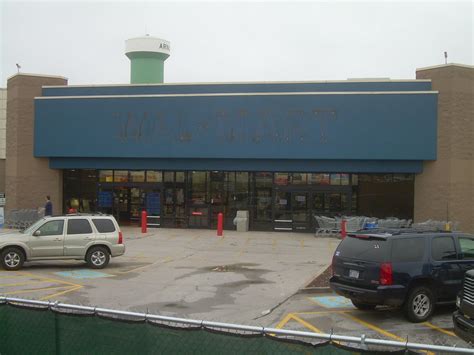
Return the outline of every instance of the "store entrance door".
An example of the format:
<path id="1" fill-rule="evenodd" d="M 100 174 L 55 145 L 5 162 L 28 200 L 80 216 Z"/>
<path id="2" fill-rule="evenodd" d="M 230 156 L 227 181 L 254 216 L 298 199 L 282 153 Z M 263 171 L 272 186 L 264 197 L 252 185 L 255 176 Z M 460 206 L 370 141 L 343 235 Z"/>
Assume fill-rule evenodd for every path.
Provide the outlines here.
<path id="1" fill-rule="evenodd" d="M 136 225 L 140 224 L 142 210 L 147 210 L 148 216 L 152 216 L 153 224 L 160 224 L 161 212 L 161 191 L 159 187 L 137 185 L 133 186 L 104 186 L 100 187 L 98 195 L 98 211 L 107 214 L 112 214 L 120 224 L 132 224 Z"/>
<path id="2" fill-rule="evenodd" d="M 163 212 L 162 225 L 166 227 L 172 227 L 185 228 L 187 225 L 186 221 L 187 221 L 185 210 L 185 200 L 184 187 L 178 186 L 174 187 L 166 187 L 163 192 L 164 196 L 163 203 Z"/>
<path id="3" fill-rule="evenodd" d="M 274 225 L 274 230 L 279 231 L 293 231 L 293 220 L 291 204 L 291 192 L 283 191 L 276 191 L 274 197 L 273 213 Z"/>
<path id="4" fill-rule="evenodd" d="M 292 215 L 293 223 L 293 230 L 303 232 L 309 232 L 311 224 L 310 218 L 309 199 L 309 192 L 292 192 L 291 195 Z"/>
<path id="5" fill-rule="evenodd" d="M 274 230 L 279 231 L 299 231 L 304 232 L 310 230 L 310 220 L 309 218 L 310 214 L 308 200 L 309 192 L 285 191 L 275 191 L 273 211 L 274 215 Z"/>
<path id="6" fill-rule="evenodd" d="M 160 226 L 161 203 L 160 196 L 160 191 L 157 189 L 148 189 L 141 187 L 130 187 L 130 199 L 129 203 L 130 209 L 130 221 L 137 224 L 141 224 L 141 211 L 146 210 L 148 218 L 150 224 L 154 226 Z"/>
<path id="7" fill-rule="evenodd" d="M 127 187 L 113 187 L 113 214 L 116 219 L 119 223 L 128 222 L 130 221 L 130 189 Z"/>

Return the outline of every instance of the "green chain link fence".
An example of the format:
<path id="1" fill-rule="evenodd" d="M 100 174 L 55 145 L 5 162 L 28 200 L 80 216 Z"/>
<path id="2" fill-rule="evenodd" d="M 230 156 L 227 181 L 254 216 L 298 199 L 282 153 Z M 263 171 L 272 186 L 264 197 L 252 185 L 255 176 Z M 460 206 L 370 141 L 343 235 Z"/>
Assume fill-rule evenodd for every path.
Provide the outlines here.
<path id="1" fill-rule="evenodd" d="M 80 311 L 47 306 L 29 305 L 12 302 L 0 303 L 0 355 L 27 354 L 205 354 L 346 354 L 379 353 L 383 351 L 367 351 L 340 345 L 334 342 L 325 342 L 313 344 L 294 337 L 285 337 L 243 330 L 235 331 L 205 327 L 201 325 L 190 325 L 152 320 L 145 317 L 139 319 L 122 315 L 101 314 L 100 311 L 94 312 Z M 391 353 L 410 354 L 410 350 L 400 350 Z"/>

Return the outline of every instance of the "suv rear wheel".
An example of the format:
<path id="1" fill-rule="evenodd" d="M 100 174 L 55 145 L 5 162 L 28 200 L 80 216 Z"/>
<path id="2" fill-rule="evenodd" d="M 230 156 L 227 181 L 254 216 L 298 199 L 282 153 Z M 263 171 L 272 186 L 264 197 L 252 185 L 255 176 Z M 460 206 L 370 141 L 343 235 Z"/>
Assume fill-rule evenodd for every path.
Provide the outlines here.
<path id="1" fill-rule="evenodd" d="M 96 247 L 91 247 L 88 251 L 86 255 L 86 261 L 88 265 L 92 268 L 96 269 L 100 269 L 104 268 L 108 265 L 110 258 L 110 256 L 108 250 L 104 247 L 98 246 Z"/>
<path id="2" fill-rule="evenodd" d="M 412 289 L 409 294 L 407 299 L 404 305 L 404 309 L 406 317 L 412 322 L 421 322 L 425 321 L 430 317 L 433 312 L 434 308 L 434 296 L 433 292 L 429 287 L 425 286 L 419 286 Z"/>
<path id="3" fill-rule="evenodd" d="M 352 304 L 358 309 L 361 310 L 374 310 L 376 307 L 376 305 L 363 303 L 356 301 L 353 299 L 351 299 Z"/>
<path id="4" fill-rule="evenodd" d="M 1 253 L 1 263 L 2 267 L 6 270 L 16 270 L 20 269 L 23 265 L 25 258 L 24 254 L 19 248 L 13 247 L 6 247 Z"/>

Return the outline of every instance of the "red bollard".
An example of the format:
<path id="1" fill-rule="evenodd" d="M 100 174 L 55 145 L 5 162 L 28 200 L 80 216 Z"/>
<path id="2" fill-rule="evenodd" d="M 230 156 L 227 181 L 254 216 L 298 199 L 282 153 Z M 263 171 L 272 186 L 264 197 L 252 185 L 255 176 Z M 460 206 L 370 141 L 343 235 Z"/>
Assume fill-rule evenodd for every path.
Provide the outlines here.
<path id="1" fill-rule="evenodd" d="M 144 209 L 141 214 L 141 232 L 143 233 L 147 233 L 147 213 Z"/>
<path id="2" fill-rule="evenodd" d="M 217 218 L 217 236 L 223 236 L 223 213 L 219 212 Z"/>
<path id="3" fill-rule="evenodd" d="M 341 222 L 341 236 L 343 240 L 347 235 L 346 226 L 347 221 L 343 219 Z"/>

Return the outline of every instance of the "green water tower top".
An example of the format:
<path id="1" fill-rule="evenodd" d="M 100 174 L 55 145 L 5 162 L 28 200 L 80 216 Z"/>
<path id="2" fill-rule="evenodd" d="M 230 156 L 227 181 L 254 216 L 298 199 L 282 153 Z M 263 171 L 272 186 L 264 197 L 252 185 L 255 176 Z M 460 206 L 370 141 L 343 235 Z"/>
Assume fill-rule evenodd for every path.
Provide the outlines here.
<path id="1" fill-rule="evenodd" d="M 126 39 L 126 56 L 130 59 L 131 65 L 131 84 L 150 84 L 163 83 L 164 79 L 164 62 L 170 55 L 170 42 L 159 38 L 148 36 Z"/>

